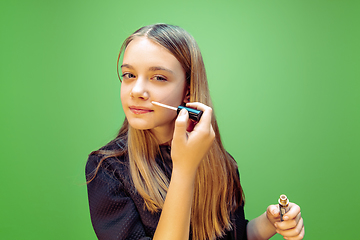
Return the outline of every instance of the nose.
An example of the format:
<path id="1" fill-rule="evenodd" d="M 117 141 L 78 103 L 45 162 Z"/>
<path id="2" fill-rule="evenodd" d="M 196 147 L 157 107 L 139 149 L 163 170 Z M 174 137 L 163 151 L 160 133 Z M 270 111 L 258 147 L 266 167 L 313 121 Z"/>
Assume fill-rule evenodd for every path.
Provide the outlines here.
<path id="1" fill-rule="evenodd" d="M 133 98 L 139 98 L 145 100 L 146 100 L 149 98 L 149 94 L 147 90 L 147 84 L 145 79 L 139 78 L 135 81 L 135 82 L 132 89 L 131 88 L 130 96 Z"/>

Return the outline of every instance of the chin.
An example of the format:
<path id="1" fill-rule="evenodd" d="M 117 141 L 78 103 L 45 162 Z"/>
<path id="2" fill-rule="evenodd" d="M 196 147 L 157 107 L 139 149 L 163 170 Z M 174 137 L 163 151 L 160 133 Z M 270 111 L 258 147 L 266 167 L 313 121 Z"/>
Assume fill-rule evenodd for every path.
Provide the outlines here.
<path id="1" fill-rule="evenodd" d="M 132 128 L 140 130 L 148 130 L 152 128 L 148 122 L 141 121 L 135 120 L 130 120 L 128 119 L 129 124 Z"/>

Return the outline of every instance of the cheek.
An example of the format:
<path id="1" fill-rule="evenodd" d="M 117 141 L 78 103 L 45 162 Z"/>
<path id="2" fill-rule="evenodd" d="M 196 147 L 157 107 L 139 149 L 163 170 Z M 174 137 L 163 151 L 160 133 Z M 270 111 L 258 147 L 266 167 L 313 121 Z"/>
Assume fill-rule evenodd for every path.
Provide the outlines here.
<path id="1" fill-rule="evenodd" d="M 184 91 L 185 87 L 180 84 L 173 86 L 170 88 L 164 89 L 163 91 L 159 92 L 155 95 L 157 100 L 161 103 L 162 103 L 176 107 L 182 104 L 184 100 Z"/>
<path id="2" fill-rule="evenodd" d="M 168 94 L 167 102 L 171 105 L 175 107 L 176 107 L 182 104 L 184 99 L 183 92 L 176 92 L 174 93 L 173 93 L 169 95 Z"/>
<path id="3" fill-rule="evenodd" d="M 153 120 L 158 123 L 161 124 L 167 124 L 175 120 L 177 116 L 177 112 L 173 110 L 168 109 L 164 109 L 160 112 L 158 111 L 156 115 L 155 114 Z"/>
<path id="4" fill-rule="evenodd" d="M 130 95 L 130 93 L 128 93 L 126 86 L 122 85 L 121 86 L 120 93 L 120 97 L 122 101 L 126 99 L 126 97 Z"/>
<path id="5" fill-rule="evenodd" d="M 122 86 L 120 90 L 120 97 L 121 105 L 123 109 L 123 110 L 126 114 L 127 110 L 127 105 L 130 94 L 129 92 L 128 94 L 126 87 L 124 87 Z"/>

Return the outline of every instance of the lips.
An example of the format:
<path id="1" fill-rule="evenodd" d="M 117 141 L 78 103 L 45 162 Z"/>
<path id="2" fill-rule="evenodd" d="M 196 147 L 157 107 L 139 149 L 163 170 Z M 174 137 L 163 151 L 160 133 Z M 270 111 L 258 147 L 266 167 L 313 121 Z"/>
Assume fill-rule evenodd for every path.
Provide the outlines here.
<path id="1" fill-rule="evenodd" d="M 151 112 L 152 112 L 154 111 L 148 108 L 137 106 L 130 106 L 129 108 L 132 113 L 137 114 L 145 114 Z"/>

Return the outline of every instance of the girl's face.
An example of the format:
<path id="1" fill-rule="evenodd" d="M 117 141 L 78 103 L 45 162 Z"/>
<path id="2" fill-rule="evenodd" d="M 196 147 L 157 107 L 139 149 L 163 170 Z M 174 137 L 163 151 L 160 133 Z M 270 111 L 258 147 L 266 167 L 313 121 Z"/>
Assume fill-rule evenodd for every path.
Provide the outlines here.
<path id="1" fill-rule="evenodd" d="M 150 129 L 161 142 L 165 142 L 171 140 L 174 127 L 174 122 L 176 115 L 176 111 L 154 105 L 150 102 L 155 101 L 176 107 L 184 102 L 187 88 L 185 78 L 185 72 L 180 63 L 167 49 L 145 37 L 137 37 L 128 44 L 124 53 L 123 62 L 121 66 L 122 72 L 121 97 L 122 106 L 129 123 L 134 129 Z"/>

